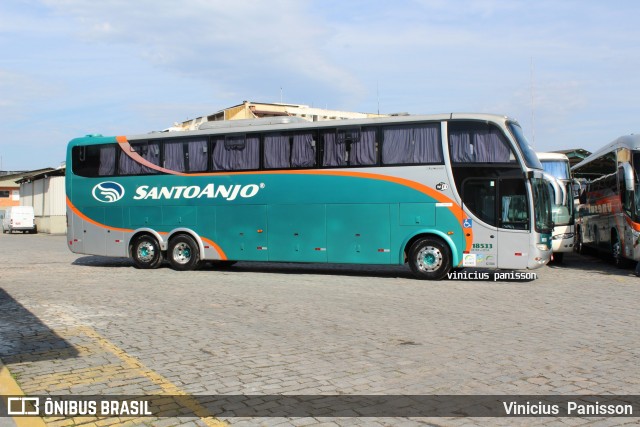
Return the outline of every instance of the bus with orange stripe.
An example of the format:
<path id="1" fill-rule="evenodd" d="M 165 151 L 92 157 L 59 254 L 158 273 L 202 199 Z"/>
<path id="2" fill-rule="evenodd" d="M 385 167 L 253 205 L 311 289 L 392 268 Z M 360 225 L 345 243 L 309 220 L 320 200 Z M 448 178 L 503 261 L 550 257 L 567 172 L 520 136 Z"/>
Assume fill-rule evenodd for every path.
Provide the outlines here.
<path id="1" fill-rule="evenodd" d="M 640 196 L 637 185 L 640 181 L 640 135 L 626 135 L 615 140 L 586 158 L 571 169 L 573 175 L 581 184 L 582 189 L 576 211 L 576 250 L 583 253 L 588 247 L 610 257 L 616 266 L 623 267 L 631 261 L 640 261 Z"/>
<path id="2" fill-rule="evenodd" d="M 466 267 L 516 269 L 534 269 L 546 264 L 550 258 L 551 200 L 541 165 L 516 121 L 504 116 L 485 114 L 441 114 L 314 122 L 292 117 L 205 122 L 196 131 L 148 133 L 143 135 L 108 137 L 92 135 L 72 140 L 68 145 L 66 182 L 69 250 L 78 253 L 131 258 L 136 268 L 156 268 L 166 262 L 176 270 L 192 270 L 207 261 L 220 268 L 241 261 L 374 264 L 408 264 L 415 276 L 422 279 L 442 279 L 453 269 Z"/>

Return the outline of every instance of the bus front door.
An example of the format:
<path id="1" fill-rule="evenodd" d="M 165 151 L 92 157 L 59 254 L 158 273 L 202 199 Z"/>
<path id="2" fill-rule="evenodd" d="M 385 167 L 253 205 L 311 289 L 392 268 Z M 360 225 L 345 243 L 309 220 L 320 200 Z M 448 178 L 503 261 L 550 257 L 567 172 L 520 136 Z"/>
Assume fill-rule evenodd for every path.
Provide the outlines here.
<path id="1" fill-rule="evenodd" d="M 462 227 L 473 227 L 473 242 L 470 254 L 463 261 L 464 266 L 473 266 L 495 268 L 522 269 L 527 268 L 530 235 L 529 231 L 530 223 L 526 189 L 524 179 L 516 178 L 471 178 L 464 181 L 463 186 L 463 200 L 465 207 L 477 219 L 475 224 L 472 220 Z"/>
<path id="2" fill-rule="evenodd" d="M 524 179 L 500 179 L 498 187 L 499 212 L 498 223 L 498 254 L 501 268 L 516 269 L 527 269 L 530 246 L 530 230 L 531 222 L 529 216 L 529 206 Z"/>
<path id="3" fill-rule="evenodd" d="M 463 230 L 468 235 L 473 234 L 473 241 L 469 253 L 465 253 L 463 260 L 463 267 L 477 267 L 498 268 L 498 230 L 496 226 L 496 179 L 471 178 L 464 181 L 462 196 L 465 210 L 469 212 L 468 217 L 463 219 Z"/>

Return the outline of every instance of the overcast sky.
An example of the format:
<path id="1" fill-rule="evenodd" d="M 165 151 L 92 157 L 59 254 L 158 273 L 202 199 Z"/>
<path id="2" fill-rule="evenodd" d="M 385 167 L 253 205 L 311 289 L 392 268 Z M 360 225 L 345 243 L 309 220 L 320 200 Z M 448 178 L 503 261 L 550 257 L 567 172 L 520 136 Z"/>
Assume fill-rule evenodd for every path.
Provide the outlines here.
<path id="1" fill-rule="evenodd" d="M 453 112 L 482 112 L 504 114 L 517 119 L 538 151 L 578 148 L 594 150 L 622 135 L 640 132 L 640 1 L 484 0 L 347 1 L 335 0 L 309 1 L 119 0 L 1 0 L 0 7 L 0 154 L 3 170 L 27 170 L 59 165 L 64 160 L 67 141 L 86 134 L 129 135 L 164 129 L 176 122 L 212 113 L 247 100 L 262 102 L 287 102 L 348 111 L 423 114 Z"/>

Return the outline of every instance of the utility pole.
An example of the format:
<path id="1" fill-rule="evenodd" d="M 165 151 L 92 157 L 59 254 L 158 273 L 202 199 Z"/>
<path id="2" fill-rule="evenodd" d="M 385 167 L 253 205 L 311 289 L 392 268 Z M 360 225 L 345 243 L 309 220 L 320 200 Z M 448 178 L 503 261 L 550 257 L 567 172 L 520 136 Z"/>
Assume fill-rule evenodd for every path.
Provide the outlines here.
<path id="1" fill-rule="evenodd" d="M 533 57 L 531 57 L 530 66 L 530 81 L 531 89 L 530 87 L 531 97 L 531 115 L 532 137 L 532 145 L 535 150 L 535 126 L 534 107 L 535 109 L 534 100 L 534 68 Z"/>

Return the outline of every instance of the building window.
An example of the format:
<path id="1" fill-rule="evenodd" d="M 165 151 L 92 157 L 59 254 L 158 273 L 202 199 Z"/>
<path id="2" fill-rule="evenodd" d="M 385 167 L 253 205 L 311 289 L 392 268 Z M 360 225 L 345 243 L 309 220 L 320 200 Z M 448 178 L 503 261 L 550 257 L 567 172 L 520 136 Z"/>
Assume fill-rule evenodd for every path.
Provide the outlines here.
<path id="1" fill-rule="evenodd" d="M 10 196 L 10 191 L 8 190 L 0 190 L 0 198 L 9 198 Z"/>

